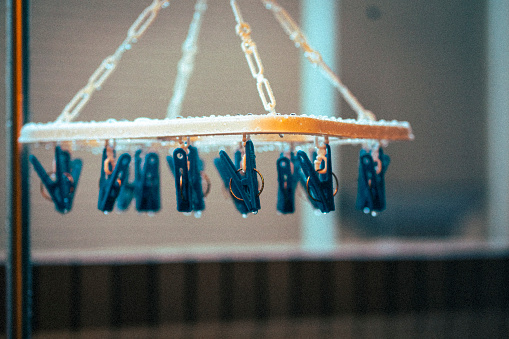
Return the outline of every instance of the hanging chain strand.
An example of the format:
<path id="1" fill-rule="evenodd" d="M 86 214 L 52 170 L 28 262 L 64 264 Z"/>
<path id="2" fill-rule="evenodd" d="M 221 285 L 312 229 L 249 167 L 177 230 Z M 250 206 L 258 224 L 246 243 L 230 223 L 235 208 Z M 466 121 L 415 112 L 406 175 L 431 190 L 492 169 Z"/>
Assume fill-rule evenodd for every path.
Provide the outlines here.
<path id="1" fill-rule="evenodd" d="M 242 41 L 241 46 L 244 53 L 253 78 L 255 78 L 257 82 L 257 89 L 261 100 L 266 111 L 270 114 L 276 114 L 275 108 L 276 102 L 274 95 L 269 82 L 264 76 L 264 71 L 260 55 L 259 54 L 255 43 L 251 38 L 251 29 L 248 23 L 244 21 L 239 7 L 236 0 L 231 0 L 230 3 L 237 23 L 236 28 L 236 32 Z M 266 95 L 268 95 L 268 100 Z"/>
<path id="2" fill-rule="evenodd" d="M 276 19 L 289 37 L 295 44 L 295 46 L 303 51 L 304 55 L 312 65 L 319 67 L 325 76 L 340 93 L 353 110 L 357 113 L 357 120 L 377 120 L 371 111 L 365 109 L 359 101 L 342 82 L 340 79 L 324 61 L 320 53 L 310 47 L 305 36 L 299 27 L 287 11 L 280 6 L 275 0 L 261 0 L 267 9 L 271 11 Z"/>
<path id="3" fill-rule="evenodd" d="M 124 52 L 130 49 L 144 33 L 153 21 L 162 8 L 166 8 L 169 4 L 169 0 L 153 0 L 152 4 L 146 7 L 129 29 L 126 38 L 113 54 L 104 59 L 98 69 L 93 73 L 85 87 L 79 90 L 78 92 L 66 106 L 62 112 L 56 120 L 56 122 L 70 122 L 77 118 L 83 108 L 90 99 L 92 95 L 96 90 L 100 90 L 102 85 L 115 69 L 119 62 Z"/>
<path id="4" fill-rule="evenodd" d="M 202 17 L 207 8 L 207 0 L 197 0 L 195 7 L 195 12 L 191 24 L 190 24 L 187 37 L 182 46 L 182 56 L 178 64 L 178 71 L 173 90 L 173 94 L 167 109 L 167 118 L 175 118 L 180 115 L 181 111 L 182 103 L 186 93 L 189 81 L 194 69 L 194 62 L 198 49 L 197 42 L 201 26 Z"/>

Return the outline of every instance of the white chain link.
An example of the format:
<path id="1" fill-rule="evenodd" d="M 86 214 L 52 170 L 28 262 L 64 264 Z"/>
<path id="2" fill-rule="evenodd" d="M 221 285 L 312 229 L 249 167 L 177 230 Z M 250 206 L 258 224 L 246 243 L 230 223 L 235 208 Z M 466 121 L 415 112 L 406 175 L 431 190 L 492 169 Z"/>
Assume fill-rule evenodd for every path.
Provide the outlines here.
<path id="1" fill-rule="evenodd" d="M 194 70 L 194 62 L 198 49 L 197 42 L 202 20 L 202 16 L 207 8 L 207 0 L 197 0 L 195 7 L 195 12 L 191 24 L 190 24 L 187 37 L 182 46 L 182 56 L 178 64 L 178 71 L 173 90 L 173 94 L 167 109 L 167 118 L 175 118 L 180 115 L 181 111 L 182 103 L 186 93 L 189 80 Z"/>
<path id="2" fill-rule="evenodd" d="M 339 92 L 350 106 L 357 114 L 357 120 L 377 120 L 371 111 L 365 109 L 358 100 L 342 82 L 340 79 L 323 60 L 321 54 L 317 51 L 311 48 L 307 41 L 307 40 L 302 31 L 287 11 L 280 6 L 275 0 L 261 0 L 267 9 L 271 11 L 286 33 L 295 44 L 295 46 L 303 51 L 304 55 L 314 66 L 318 66 L 326 77 Z"/>
<path id="3" fill-rule="evenodd" d="M 126 38 L 113 54 L 104 59 L 98 69 L 92 75 L 89 79 L 87 85 L 78 91 L 78 92 L 66 106 L 62 112 L 56 120 L 56 122 L 70 122 L 77 117 L 92 95 L 96 90 L 100 90 L 102 85 L 115 69 L 124 52 L 130 49 L 144 33 L 156 17 L 160 9 L 165 8 L 169 5 L 169 0 L 154 0 L 139 16 L 129 29 Z"/>
<path id="4" fill-rule="evenodd" d="M 236 28 L 236 32 L 242 41 L 241 46 L 244 53 L 253 78 L 255 78 L 257 82 L 257 89 L 261 100 L 266 111 L 270 114 L 275 114 L 276 101 L 269 82 L 264 76 L 264 71 L 260 55 L 259 54 L 255 43 L 251 38 L 251 29 L 248 23 L 244 21 L 236 0 L 231 0 L 230 2 L 237 23 Z M 267 100 L 267 94 L 269 98 Z"/>

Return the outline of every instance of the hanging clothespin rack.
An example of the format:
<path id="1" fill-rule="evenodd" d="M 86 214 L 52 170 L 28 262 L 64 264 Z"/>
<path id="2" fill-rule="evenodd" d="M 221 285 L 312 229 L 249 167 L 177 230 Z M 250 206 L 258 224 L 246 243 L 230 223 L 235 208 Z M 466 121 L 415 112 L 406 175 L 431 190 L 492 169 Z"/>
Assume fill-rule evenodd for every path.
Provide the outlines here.
<path id="1" fill-rule="evenodd" d="M 316 66 L 336 89 L 357 115 L 357 119 L 344 119 L 337 117 L 276 112 L 276 99 L 269 81 L 265 76 L 262 60 L 251 34 L 251 26 L 244 20 L 237 0 L 229 0 L 236 23 L 235 30 L 241 41 L 241 49 L 244 54 L 266 114 L 196 116 L 184 118 L 180 116 L 181 107 L 194 67 L 199 31 L 207 5 L 206 0 L 197 0 L 194 13 L 183 48 L 174 87 L 165 118 L 161 119 L 138 118 L 132 121 L 75 121 L 95 92 L 100 89 L 119 63 L 123 54 L 131 49 L 149 27 L 161 10 L 169 6 L 170 0 L 153 0 L 128 30 L 126 38 L 113 54 L 104 59 L 100 66 L 66 106 L 55 121 L 47 123 L 29 123 L 22 127 L 20 143 L 53 144 L 70 143 L 79 149 L 98 149 L 104 145 L 98 206 L 101 211 L 111 211 L 120 193 L 121 203 L 128 206 L 129 196 L 122 196 L 122 184 L 128 195 L 130 187 L 135 190 L 128 178 L 131 156 L 126 153 L 121 155 L 115 165 L 115 150 L 109 143 L 141 149 L 149 147 L 153 150 L 174 150 L 173 157 L 166 159 L 176 178 L 177 210 L 187 212 L 202 212 L 204 192 L 200 174 L 203 166 L 197 152 L 206 152 L 213 148 L 203 146 L 230 147 L 242 141 L 233 162 L 223 149 L 215 164 L 238 210 L 243 214 L 250 212 L 256 213 L 260 207 L 259 197 L 263 188 L 264 179 L 255 164 L 254 145 L 270 145 L 281 151 L 297 148 L 301 150 L 277 164 L 281 174 L 279 183 L 281 192 L 281 213 L 292 213 L 292 198 L 297 181 L 302 181 L 301 168 L 304 173 L 306 191 L 314 206 L 327 213 L 334 210 L 334 197 L 339 187 L 333 188 L 333 177 L 337 181 L 332 170 L 330 145 L 361 144 L 414 139 L 409 122 L 377 120 L 372 112 L 366 110 L 323 60 L 319 52 L 311 48 L 299 27 L 286 11 L 274 0 L 261 0 L 262 4 L 272 13 L 285 32 L 311 63 Z M 313 144 L 317 145 L 317 156 L 312 162 L 302 150 Z M 159 206 L 144 208 L 140 205 L 138 209 L 157 211 Z M 155 165 L 153 158 L 146 158 L 145 165 Z M 138 175 L 144 173 L 137 162 L 135 167 Z M 187 141 L 185 149 L 181 147 L 183 139 Z M 73 180 L 59 178 L 68 184 Z M 154 198 L 159 192 L 153 187 Z"/>

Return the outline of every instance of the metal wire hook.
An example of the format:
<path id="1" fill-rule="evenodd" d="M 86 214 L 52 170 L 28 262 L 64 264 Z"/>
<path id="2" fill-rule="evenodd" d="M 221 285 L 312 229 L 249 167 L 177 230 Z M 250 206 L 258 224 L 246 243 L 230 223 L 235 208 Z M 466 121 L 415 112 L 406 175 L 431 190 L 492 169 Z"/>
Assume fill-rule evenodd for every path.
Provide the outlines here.
<path id="1" fill-rule="evenodd" d="M 201 174 L 202 179 L 204 179 L 207 185 L 205 191 L 203 192 L 203 196 L 204 198 L 207 197 L 210 192 L 211 188 L 211 183 L 210 179 L 206 173 L 202 171 Z"/>
<path id="2" fill-rule="evenodd" d="M 112 169 L 113 168 L 116 166 L 115 159 L 111 158 L 108 157 L 104 162 L 104 171 L 106 175 L 110 176 L 113 172 L 110 168 L 110 164 Z M 117 178 L 117 182 L 119 186 L 123 183 L 122 182 L 120 178 Z"/>
<path id="3" fill-rule="evenodd" d="M 258 193 L 257 196 L 258 197 L 260 196 L 264 189 L 264 178 L 260 172 L 255 168 L 252 169 L 257 172 L 261 179 L 262 183 L 262 184 L 261 188 Z M 244 199 L 238 197 L 234 194 L 231 186 L 232 182 L 232 178 L 230 178 L 229 186 L 229 190 L 232 196 L 238 200 L 240 201 L 244 201 Z M 243 169 L 239 169 L 235 172 L 238 172 L 242 170 Z"/>
<path id="4" fill-rule="evenodd" d="M 72 194 L 73 193 L 75 188 L 74 185 L 74 179 L 70 173 L 66 172 L 62 173 L 69 181 L 71 185 L 68 195 L 68 196 Z M 41 180 L 40 187 L 40 191 L 42 196 L 47 200 L 52 201 L 51 197 L 46 190 L 44 185 L 42 181 Z M 48 176 L 54 180 L 56 177 L 56 173 L 57 172 L 53 171 L 52 172 L 48 172 Z"/>
<path id="5" fill-rule="evenodd" d="M 320 202 L 320 200 L 315 199 L 312 195 L 310 191 L 309 186 L 310 176 L 308 176 L 306 183 L 306 188 L 307 192 L 311 199 L 315 201 Z M 336 188 L 333 194 L 333 196 L 334 198 L 338 191 L 339 183 L 337 177 L 334 173 L 335 172 L 331 172 L 331 173 L 335 180 L 336 184 Z"/>

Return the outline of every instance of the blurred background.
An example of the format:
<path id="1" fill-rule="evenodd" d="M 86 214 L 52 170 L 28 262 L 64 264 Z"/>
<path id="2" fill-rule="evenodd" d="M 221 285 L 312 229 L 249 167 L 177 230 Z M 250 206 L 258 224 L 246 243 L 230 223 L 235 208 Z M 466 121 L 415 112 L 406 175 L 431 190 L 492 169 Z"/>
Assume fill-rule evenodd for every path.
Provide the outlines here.
<path id="1" fill-rule="evenodd" d="M 213 187 L 201 219 L 176 212 L 174 182 L 165 161 L 161 161 L 162 211 L 153 216 L 139 215 L 133 208 L 125 213 L 104 215 L 96 209 L 101 157 L 82 150 L 73 153 L 85 163 L 71 214 L 61 215 L 39 194 L 39 178 L 31 171 L 31 231 L 34 266 L 35 325 L 42 333 L 47 330 L 95 328 L 174 323 L 195 324 L 201 320 L 271 319 L 292 316 L 324 316 L 362 314 L 369 325 L 381 331 L 395 313 L 401 325 L 402 337 L 423 326 L 433 334 L 446 330 L 441 311 L 455 311 L 461 325 L 478 318 L 474 313 L 456 313 L 465 309 L 477 311 L 497 300 L 497 312 L 479 328 L 507 330 L 507 296 L 502 286 L 508 281 L 506 258 L 509 192 L 504 168 L 509 132 L 503 87 L 497 82 L 509 65 L 509 55 L 495 35 L 509 33 L 501 2 L 466 0 L 439 1 L 373 0 L 278 1 L 302 25 L 305 13 L 319 12 L 321 6 L 334 9 L 335 26 L 321 32 L 336 44 L 331 65 L 360 102 L 380 119 L 409 121 L 414 131 L 415 141 L 391 143 L 384 151 L 392 157 L 386 177 L 387 210 L 374 217 L 355 210 L 359 146 L 334 147 L 333 154 L 339 186 L 335 212 L 323 217 L 310 209 L 301 189 L 297 213 L 283 216 L 277 213 L 276 151 L 257 154 L 257 167 L 266 178 L 260 213 L 244 219 L 235 209 L 212 163 L 216 153 L 203 155 Z M 127 1 L 31 0 L 31 34 L 31 120 L 37 122 L 52 122 L 107 55 L 111 55 L 124 39 L 128 28 L 151 1 Z M 162 11 L 140 41 L 125 53 L 115 72 L 84 108 L 78 120 L 164 118 L 184 41 L 193 13 L 193 1 L 174 1 Z M 228 1 L 210 0 L 203 21 L 194 71 L 183 106 L 182 116 L 265 113 L 235 33 L 235 22 Z M 309 67 L 262 2 L 238 0 L 245 20 L 249 23 L 277 102 L 278 113 L 332 114 L 346 119 L 356 116 L 335 93 L 335 112 L 303 112 L 303 80 Z M 54 150 L 32 146 L 31 151 L 50 169 Z M 425 310 L 437 311 L 423 323 L 403 316 Z M 308 325 L 323 334 L 336 331 L 334 321 L 325 329 L 312 321 Z M 0 196 L 0 219 L 5 210 L 5 196 Z M 5 173 L 0 171 L 0 186 L 5 192 Z M 293 329 L 291 321 L 281 324 L 284 331 Z M 4 82 L 0 83 L 0 99 L 5 99 Z M 0 22 L 5 28 L 5 13 L 1 11 Z M 325 229 L 325 234 L 313 234 L 313 229 Z M 241 306 L 244 296 L 252 306 Z M 5 150 L 0 147 L 0 159 L 5 159 Z M 348 318 L 353 328 L 357 318 Z M 496 281 L 486 279 L 489 272 Z M 7 237 L 2 227 L 0 238 Z"/>

